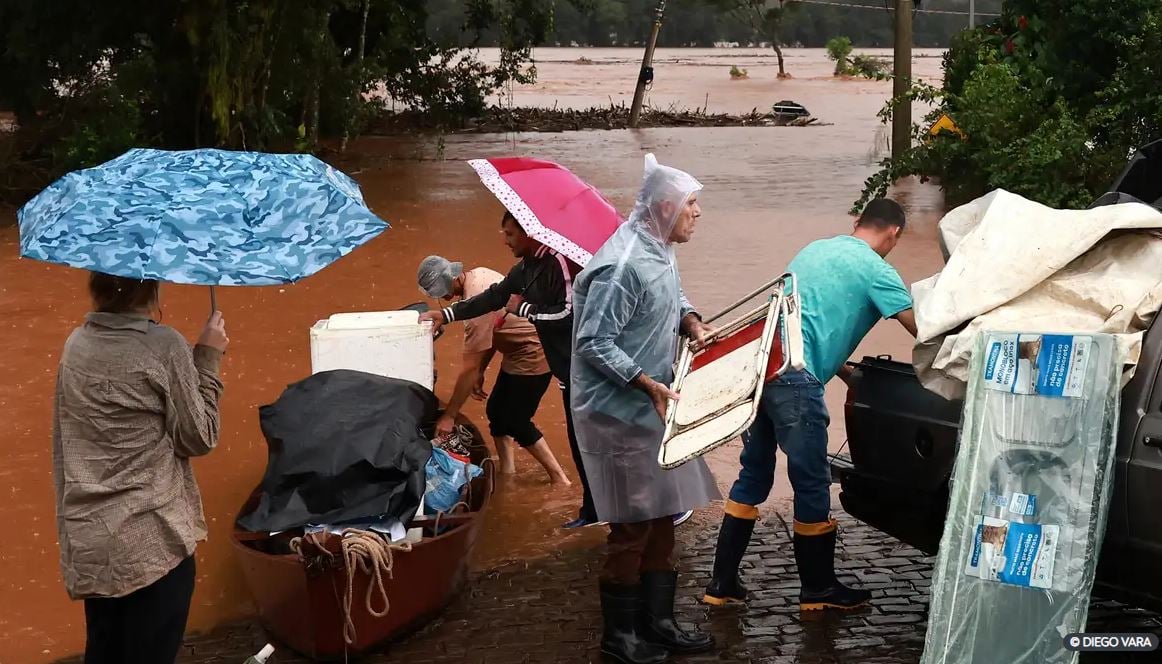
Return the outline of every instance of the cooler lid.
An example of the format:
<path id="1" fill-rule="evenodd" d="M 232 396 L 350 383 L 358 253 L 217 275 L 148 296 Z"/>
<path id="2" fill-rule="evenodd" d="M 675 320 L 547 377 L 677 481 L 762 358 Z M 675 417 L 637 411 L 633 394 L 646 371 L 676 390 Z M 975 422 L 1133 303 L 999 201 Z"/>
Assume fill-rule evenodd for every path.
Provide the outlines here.
<path id="1" fill-rule="evenodd" d="M 406 310 L 404 311 L 363 312 L 333 314 L 326 321 L 320 321 L 322 329 L 333 330 L 348 330 L 371 329 L 404 326 L 415 326 L 419 324 L 419 312 Z"/>

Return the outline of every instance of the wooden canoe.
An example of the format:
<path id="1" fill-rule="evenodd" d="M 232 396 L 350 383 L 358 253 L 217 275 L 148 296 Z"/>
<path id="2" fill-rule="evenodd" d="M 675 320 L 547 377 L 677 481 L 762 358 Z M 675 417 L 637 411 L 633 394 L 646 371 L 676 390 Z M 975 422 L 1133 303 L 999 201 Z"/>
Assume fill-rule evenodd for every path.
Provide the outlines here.
<path id="1" fill-rule="evenodd" d="M 416 630 L 438 615 L 457 595 L 467 578 L 471 556 L 494 485 L 493 464 L 483 462 L 488 450 L 479 445 L 471 449 L 473 461 L 483 466 L 484 473 L 473 481 L 466 495 L 467 510 L 439 518 L 440 534 L 435 534 L 435 519 L 414 519 L 409 527 L 423 527 L 425 536 L 408 551 L 393 551 L 393 576 L 386 584 L 389 609 L 385 617 L 377 618 L 367 610 L 365 599 L 371 576 L 356 570 L 351 612 L 357 638 L 350 646 L 345 642 L 343 600 L 348 581 L 338 537 L 326 538 L 326 546 L 335 556 L 313 555 L 303 558 L 290 550 L 291 533 L 272 536 L 235 529 L 232 540 L 235 552 L 257 610 L 260 623 L 276 640 L 304 656 L 322 662 L 363 654 Z M 246 514 L 259 498 L 257 489 L 239 513 Z M 475 441 L 483 440 L 474 426 Z M 380 609 L 378 598 L 372 604 Z"/>

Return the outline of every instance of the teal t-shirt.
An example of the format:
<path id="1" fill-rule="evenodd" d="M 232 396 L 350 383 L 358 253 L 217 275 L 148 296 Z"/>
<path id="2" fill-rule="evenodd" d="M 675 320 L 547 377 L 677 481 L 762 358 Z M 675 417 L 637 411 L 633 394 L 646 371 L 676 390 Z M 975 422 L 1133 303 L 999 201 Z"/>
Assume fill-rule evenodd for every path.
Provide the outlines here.
<path id="1" fill-rule="evenodd" d="M 850 357 L 861 340 L 879 320 L 892 317 L 913 307 L 910 294 L 896 270 L 862 240 L 852 236 L 838 236 L 813 242 L 801 250 L 789 265 L 788 270 L 796 275 L 800 295 L 804 347 L 806 368 L 822 383 L 827 383 Z"/>

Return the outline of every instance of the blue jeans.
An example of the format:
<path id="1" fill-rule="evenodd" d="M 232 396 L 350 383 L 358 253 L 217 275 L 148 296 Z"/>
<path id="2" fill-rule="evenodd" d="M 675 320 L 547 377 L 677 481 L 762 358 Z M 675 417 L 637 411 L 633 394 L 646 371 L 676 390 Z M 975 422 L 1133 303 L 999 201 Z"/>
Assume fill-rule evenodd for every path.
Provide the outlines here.
<path id="1" fill-rule="evenodd" d="M 765 386 L 755 421 L 743 435 L 740 475 L 730 490 L 730 501 L 754 507 L 766 500 L 773 486 L 777 446 L 787 455 L 788 474 L 794 493 L 794 519 L 802 523 L 822 523 L 830 518 L 830 473 L 827 450 L 827 430 L 830 420 L 824 400 L 824 386 L 808 371 L 800 371 L 786 374 Z"/>

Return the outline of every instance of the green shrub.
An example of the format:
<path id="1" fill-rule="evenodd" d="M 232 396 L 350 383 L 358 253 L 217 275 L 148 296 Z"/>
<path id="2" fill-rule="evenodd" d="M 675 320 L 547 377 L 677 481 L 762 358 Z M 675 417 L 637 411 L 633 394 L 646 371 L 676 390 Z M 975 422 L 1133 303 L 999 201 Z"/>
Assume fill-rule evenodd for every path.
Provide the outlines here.
<path id="1" fill-rule="evenodd" d="M 888 62 L 880 58 L 868 55 L 860 54 L 852 58 L 849 70 L 851 74 L 873 79 L 877 79 L 884 78 L 888 69 Z"/>
<path id="2" fill-rule="evenodd" d="M 1082 208 L 1106 190 L 1136 148 L 1162 137 L 1162 89 L 1157 84 L 1157 63 L 1162 61 L 1162 3 L 1157 0 L 1129 0 L 1113 5 L 1096 0 L 1014 0 L 1005 4 L 1004 15 L 995 23 L 957 35 L 944 58 L 944 83 L 940 90 L 917 82 L 903 98 L 891 100 L 879 116 L 887 123 L 896 105 L 919 100 L 933 102 L 935 107 L 913 131 L 913 145 L 896 160 L 884 159 L 880 170 L 867 180 L 861 197 L 852 208 L 859 209 L 869 198 L 883 194 L 896 179 L 909 176 L 937 180 L 946 194 L 946 205 L 958 205 L 999 187 L 1056 208 Z M 946 113 L 960 130 L 930 136 L 925 128 Z"/>
<path id="3" fill-rule="evenodd" d="M 837 36 L 827 42 L 826 47 L 828 58 L 836 63 L 834 73 L 837 76 L 844 75 L 850 73 L 849 62 L 849 57 L 852 51 L 852 42 L 847 36 Z"/>

